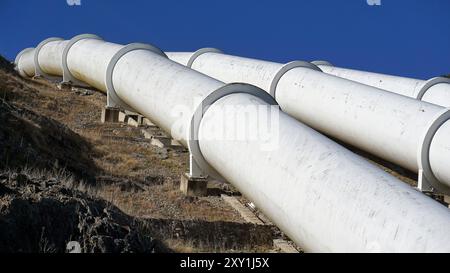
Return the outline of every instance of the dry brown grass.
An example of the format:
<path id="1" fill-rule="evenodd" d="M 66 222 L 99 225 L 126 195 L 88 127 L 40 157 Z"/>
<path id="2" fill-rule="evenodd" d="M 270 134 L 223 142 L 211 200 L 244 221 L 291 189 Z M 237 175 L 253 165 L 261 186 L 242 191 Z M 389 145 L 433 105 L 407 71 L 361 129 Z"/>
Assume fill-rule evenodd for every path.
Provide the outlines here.
<path id="1" fill-rule="evenodd" d="M 206 247 L 201 247 L 197 246 L 196 242 L 188 240 L 172 239 L 163 240 L 164 245 L 176 252 L 181 253 L 208 253 L 212 252 L 227 253 L 263 253 L 272 252 L 274 248 L 266 246 L 260 246 L 249 248 L 245 248 L 237 250 L 222 248 L 217 249 L 217 248 L 214 249 Z"/>
<path id="2" fill-rule="evenodd" d="M 233 211 L 222 210 L 216 201 L 208 202 L 200 199 L 191 201 L 180 194 L 178 187 L 179 176 L 186 171 L 188 157 L 187 153 L 181 153 L 173 151 L 166 151 L 150 145 L 148 141 L 142 140 L 140 128 L 136 128 L 122 124 L 100 124 L 101 109 L 105 105 L 106 97 L 102 92 L 95 92 L 88 96 L 82 96 L 69 90 L 60 90 L 55 85 L 43 80 L 35 80 L 23 79 L 15 75 L 3 74 L 14 86 L 21 85 L 18 89 L 7 94 L 13 103 L 24 108 L 32 108 L 35 112 L 54 119 L 66 125 L 78 134 L 92 146 L 91 151 L 85 151 L 94 163 L 98 176 L 113 178 L 111 183 L 107 182 L 96 190 L 96 194 L 112 202 L 129 214 L 136 216 L 150 216 L 171 217 L 183 219 L 192 219 L 196 217 L 209 220 L 240 220 L 239 216 Z M 139 184 L 144 189 L 138 192 L 130 191 L 123 184 Z M 156 185 L 149 181 L 156 177 L 163 177 L 163 181 Z M 167 158 L 161 158 L 161 154 L 167 153 Z"/>

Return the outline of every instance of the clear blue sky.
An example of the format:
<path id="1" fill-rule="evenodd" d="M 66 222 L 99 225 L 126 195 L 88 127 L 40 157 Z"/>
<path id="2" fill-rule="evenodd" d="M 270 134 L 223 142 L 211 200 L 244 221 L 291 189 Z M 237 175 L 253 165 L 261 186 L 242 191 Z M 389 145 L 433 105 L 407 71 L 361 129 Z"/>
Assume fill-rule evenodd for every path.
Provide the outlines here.
<path id="1" fill-rule="evenodd" d="M 0 53 L 12 60 L 21 49 L 36 45 L 45 38 L 56 36 L 67 38 L 83 33 L 95 33 L 107 40 L 118 43 L 142 42 L 151 43 L 167 51 L 191 51 L 203 47 L 217 47 L 230 54 L 245 56 L 282 62 L 321 59 L 328 60 L 339 66 L 426 79 L 434 76 L 450 73 L 450 0 L 381 0 L 381 6 L 369 6 L 365 0 L 295 0 L 291 1 L 239 0 L 209 0 L 205 1 L 171 0 L 151 1 L 127 0 L 81 0 L 81 6 L 69 6 L 66 0 L 0 0 L 0 20 L 1 26 Z"/>

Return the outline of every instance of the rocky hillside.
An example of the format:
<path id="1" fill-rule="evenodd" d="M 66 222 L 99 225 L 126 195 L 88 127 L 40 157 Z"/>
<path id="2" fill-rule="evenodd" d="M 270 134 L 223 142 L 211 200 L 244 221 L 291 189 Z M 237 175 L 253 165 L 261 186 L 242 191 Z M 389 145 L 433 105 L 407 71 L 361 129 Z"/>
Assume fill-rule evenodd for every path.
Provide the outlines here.
<path id="1" fill-rule="evenodd" d="M 1 55 L 0 56 L 0 69 L 2 69 L 2 70 L 10 73 L 13 72 L 14 68 L 14 66 L 11 62 L 6 59 Z"/>
<path id="2" fill-rule="evenodd" d="M 141 236 L 137 222 L 106 201 L 92 197 L 76 189 L 83 183 L 95 181 L 95 165 L 87 153 L 91 148 L 88 143 L 66 126 L 55 120 L 41 115 L 29 109 L 19 107 L 13 102 L 26 93 L 32 94 L 36 92 L 18 78 L 9 62 L 0 57 L 0 148 L 0 252 L 65 252 L 69 240 L 80 242 L 83 252 L 151 252 L 157 249 L 157 242 L 147 236 Z"/>
<path id="3" fill-rule="evenodd" d="M 25 167 L 34 168 L 55 170 L 64 169 L 74 174 L 81 179 L 92 180 L 94 176 L 93 163 L 86 153 L 91 149 L 88 143 L 66 126 L 54 120 L 38 114 L 30 110 L 16 107 L 12 104 L 8 103 L 5 99 L 1 99 L 0 110 L 0 119 L 2 123 L 0 127 L 0 145 L 2 148 L 0 151 L 0 168 L 5 169 L 11 168 L 16 169 L 21 169 Z M 6 97 L 6 90 L 10 89 L 9 83 L 0 76 L 0 96 Z"/>
<path id="4" fill-rule="evenodd" d="M 75 241 L 79 243 L 84 253 L 99 252 L 136 252 L 140 253 L 157 251 L 159 244 L 148 236 L 143 236 L 139 229 L 139 222 L 126 215 L 114 206 L 102 200 L 92 198 L 85 194 L 72 188 L 73 182 L 70 177 L 60 175 L 27 170 L 21 172 L 3 171 L 0 175 L 0 252 L 33 252 L 48 253 L 65 252 L 69 241 Z"/>
<path id="5" fill-rule="evenodd" d="M 0 56 L 0 252 L 67 252 L 67 244 L 72 241 L 79 242 L 82 252 L 137 252 L 141 253 L 175 251 L 271 251 L 273 234 L 278 232 L 272 227 L 246 223 L 237 212 L 220 198 L 221 188 L 212 189 L 210 196 L 199 198 L 184 197 L 179 190 L 179 176 L 187 170 L 188 155 L 185 150 L 154 147 L 143 137 L 141 129 L 123 123 L 105 124 L 100 123 L 100 115 L 106 99 L 104 93 L 78 88 L 59 89 L 53 84 L 41 79 L 25 79 L 16 74 L 10 62 Z"/>

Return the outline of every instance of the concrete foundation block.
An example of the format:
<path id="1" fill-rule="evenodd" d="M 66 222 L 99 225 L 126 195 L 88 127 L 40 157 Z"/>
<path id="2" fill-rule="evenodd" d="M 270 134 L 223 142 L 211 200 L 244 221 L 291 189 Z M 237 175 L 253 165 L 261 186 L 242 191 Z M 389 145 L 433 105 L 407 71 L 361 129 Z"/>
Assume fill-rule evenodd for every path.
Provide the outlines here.
<path id="1" fill-rule="evenodd" d="M 144 116 L 140 115 L 139 115 L 137 117 L 137 122 L 139 125 L 140 126 L 144 125 Z"/>
<path id="2" fill-rule="evenodd" d="M 111 123 L 115 123 L 119 121 L 119 115 L 120 111 L 118 108 L 114 108 L 106 107 L 102 109 L 101 122 L 103 123 L 107 123 L 107 122 Z"/>
<path id="3" fill-rule="evenodd" d="M 180 188 L 181 192 L 187 196 L 193 196 L 197 197 L 206 196 L 207 194 L 207 179 L 203 177 L 194 177 L 190 176 L 187 172 L 181 176 L 180 184 Z"/>
<path id="4" fill-rule="evenodd" d="M 150 143 L 151 145 L 156 146 L 160 148 L 164 148 L 170 146 L 170 138 L 158 137 L 153 137 L 152 139 L 151 137 Z"/>
<path id="5" fill-rule="evenodd" d="M 141 115 L 127 115 L 127 121 L 128 125 L 136 127 L 142 126 L 143 124 L 143 116 Z"/>
<path id="6" fill-rule="evenodd" d="M 119 112 L 119 116 L 118 118 L 119 122 L 127 123 L 128 119 L 128 116 L 122 111 Z"/>
<path id="7" fill-rule="evenodd" d="M 143 129 L 141 131 L 144 136 L 144 138 L 148 139 L 152 139 L 154 136 L 154 132 L 153 134 L 151 130 Z"/>
<path id="8" fill-rule="evenodd" d="M 180 147 L 178 146 L 182 147 L 182 145 L 179 141 L 172 139 L 171 140 L 170 145 L 173 146 Z"/>
<path id="9" fill-rule="evenodd" d="M 128 116 L 127 120 L 127 124 L 134 127 L 139 127 L 139 125 L 137 121 L 132 117 L 134 116 Z"/>
<path id="10" fill-rule="evenodd" d="M 172 147 L 171 140 L 171 138 L 164 135 L 153 130 L 149 129 L 142 129 L 141 131 L 145 138 L 150 140 L 151 145 L 156 146 L 162 148 Z"/>
<path id="11" fill-rule="evenodd" d="M 94 92 L 94 90 L 85 88 L 83 87 L 76 86 L 72 86 L 71 91 L 81 96 L 89 96 L 93 94 Z"/>
<path id="12" fill-rule="evenodd" d="M 69 83 L 63 82 L 59 82 L 61 83 L 56 84 L 56 86 L 59 90 L 70 91 L 72 89 L 72 85 Z"/>
<path id="13" fill-rule="evenodd" d="M 450 196 L 446 195 L 444 195 L 444 199 L 443 197 L 445 203 L 447 203 L 449 208 L 450 208 Z"/>

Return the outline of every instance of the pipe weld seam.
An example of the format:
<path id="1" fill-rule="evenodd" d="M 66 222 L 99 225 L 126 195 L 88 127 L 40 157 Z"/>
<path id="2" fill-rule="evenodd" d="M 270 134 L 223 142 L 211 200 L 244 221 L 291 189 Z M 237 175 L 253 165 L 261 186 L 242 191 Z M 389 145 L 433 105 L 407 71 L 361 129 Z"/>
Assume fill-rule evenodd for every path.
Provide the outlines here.
<path id="1" fill-rule="evenodd" d="M 137 43 L 132 43 L 125 46 L 115 53 L 115 54 L 111 59 L 108 65 L 105 77 L 105 81 L 107 94 L 112 100 L 114 102 L 125 109 L 130 111 L 134 111 L 134 109 L 124 102 L 118 96 L 114 87 L 113 80 L 113 73 L 117 63 L 123 56 L 130 52 L 137 50 L 146 50 L 154 53 L 163 57 L 168 58 L 166 54 L 158 48 L 154 46 L 149 44 Z"/>
<path id="2" fill-rule="evenodd" d="M 439 77 L 434 77 L 436 78 L 429 79 L 423 86 L 419 91 L 416 96 L 416 99 L 421 100 L 422 100 L 425 94 L 429 89 L 435 85 L 442 83 L 445 83 L 450 84 L 450 80 L 449 78 Z"/>
<path id="3" fill-rule="evenodd" d="M 63 78 L 63 82 L 74 82 L 78 80 L 71 74 L 71 73 L 68 67 L 68 59 L 67 61 L 69 50 L 70 52 L 71 47 L 79 41 L 86 39 L 90 39 L 103 40 L 102 38 L 96 35 L 92 34 L 82 34 L 76 36 L 72 38 L 66 46 L 63 51 L 62 60 Z"/>
<path id="4" fill-rule="evenodd" d="M 198 165 L 205 173 L 221 181 L 226 181 L 207 161 L 202 154 L 199 143 L 199 131 L 201 122 L 204 115 L 208 108 L 220 99 L 228 95 L 240 93 L 250 94 L 264 101 L 269 105 L 275 105 L 279 107 L 278 104 L 273 97 L 263 90 L 253 85 L 242 83 L 229 83 L 217 89 L 204 98 L 195 111 L 191 119 L 188 140 L 188 147 L 191 154 Z"/>
<path id="5" fill-rule="evenodd" d="M 19 63 L 20 59 L 24 54 L 33 50 L 35 50 L 36 49 L 31 47 L 29 48 L 25 48 L 24 50 L 20 51 L 16 57 L 14 63 L 15 69 L 20 75 L 21 71 L 19 71 Z M 24 74 L 26 74 L 25 71 Z M 29 76 L 28 74 L 27 76 Z"/>
<path id="6" fill-rule="evenodd" d="M 269 92 L 272 97 L 276 99 L 276 89 L 279 82 L 283 75 L 292 69 L 299 67 L 309 68 L 320 72 L 324 72 L 316 65 L 308 62 L 302 61 L 292 61 L 282 66 L 280 70 L 277 72 L 272 81 L 271 84 Z"/>
<path id="7" fill-rule="evenodd" d="M 321 60 L 315 60 L 317 61 L 312 61 L 311 63 L 317 66 L 321 65 L 326 66 L 334 67 L 335 66 L 331 63 L 327 61 Z"/>
<path id="8" fill-rule="evenodd" d="M 201 48 L 193 53 L 190 58 L 187 64 L 185 65 L 190 68 L 191 68 L 195 60 L 201 55 L 207 53 L 224 53 L 220 50 L 215 48 Z"/>
<path id="9" fill-rule="evenodd" d="M 440 112 L 439 112 L 433 120 L 429 124 L 421 139 L 421 145 L 418 151 L 418 164 L 419 170 L 422 170 L 423 174 L 432 187 L 442 193 L 449 195 L 450 193 L 450 187 L 440 182 L 433 172 L 430 162 L 430 150 L 431 144 L 435 135 L 441 126 L 450 120 L 450 108 L 445 108 Z"/>
<path id="10" fill-rule="evenodd" d="M 47 73 L 43 72 L 42 68 L 40 67 L 39 60 L 39 55 L 40 51 L 47 43 L 55 41 L 61 41 L 64 39 L 57 37 L 53 37 L 44 40 L 38 44 L 38 45 L 35 49 L 34 55 L 35 75 L 37 77 L 41 76 L 47 78 L 47 79 L 51 79 L 56 78 L 56 77 L 48 75 Z"/>

